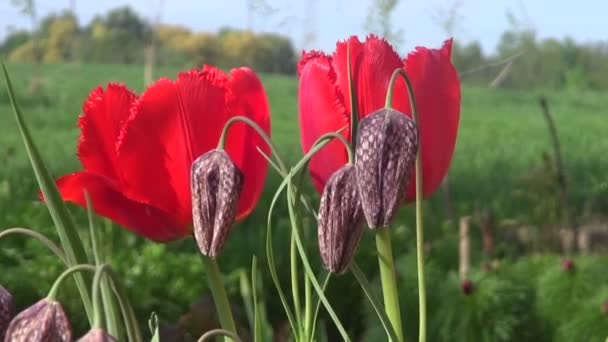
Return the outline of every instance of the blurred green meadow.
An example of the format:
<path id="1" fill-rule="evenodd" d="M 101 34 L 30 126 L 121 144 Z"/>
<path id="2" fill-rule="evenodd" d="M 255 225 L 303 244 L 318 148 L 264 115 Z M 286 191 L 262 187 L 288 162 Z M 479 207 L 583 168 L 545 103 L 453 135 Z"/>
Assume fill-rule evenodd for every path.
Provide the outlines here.
<path id="1" fill-rule="evenodd" d="M 579 282 L 566 278 L 564 288 L 553 289 L 551 280 L 568 277 L 561 269 L 558 249 L 545 250 L 544 256 L 532 256 L 541 250 L 533 246 L 524 246 L 527 257 L 513 247 L 517 242 L 500 239 L 512 227 L 530 226 L 533 232 L 557 234 L 556 187 L 547 168 L 547 160 L 553 153 L 550 135 L 539 105 L 540 96 L 547 99 L 558 130 L 569 188 L 567 201 L 573 227 L 604 218 L 608 211 L 608 140 L 605 135 L 608 128 L 608 102 L 605 93 L 589 91 L 498 90 L 465 85 L 462 89 L 462 108 L 457 144 L 449 176 L 449 201 L 446 207 L 445 189 L 438 191 L 425 205 L 427 240 L 429 244 L 429 300 L 436 340 L 447 340 L 451 328 L 458 330 L 464 324 L 457 319 L 457 310 L 471 311 L 466 331 L 487 331 L 477 315 L 494 313 L 497 328 L 483 336 L 460 334 L 476 340 L 556 340 L 571 341 L 573 330 L 589 333 L 581 340 L 592 341 L 592 337 L 604 338 L 608 333 L 608 315 L 601 316 L 600 304 L 608 298 L 608 278 L 590 278 L 597 285 L 590 290 L 584 280 L 608 262 L 605 256 L 584 256 L 574 259 L 583 266 L 571 277 L 582 277 Z M 29 96 L 26 91 L 34 69 L 28 64 L 7 64 L 26 120 L 52 174 L 57 177 L 81 168 L 75 153 L 79 132 L 75 123 L 90 89 L 108 82 L 122 82 L 138 92 L 143 90 L 143 66 L 66 64 L 42 64 L 42 89 L 35 96 Z M 161 245 L 146 241 L 103 220 L 98 219 L 113 264 L 124 277 L 143 326 L 152 310 L 169 323 L 194 318 L 186 312 L 207 290 L 194 242 L 187 240 Z M 0 94 L 0 229 L 19 226 L 33 228 L 56 239 L 48 211 L 37 198 L 37 184 L 18 133 L 6 91 L 2 85 Z M 63 267 L 39 243 L 19 237 L 10 237 L 0 242 L 0 283 L 15 292 L 18 307 L 24 307 L 45 294 Z M 485 283 L 500 294 L 487 303 L 459 296 L 459 284 L 454 273 L 458 267 L 458 218 L 490 212 L 497 221 L 496 242 L 506 271 L 486 274 L 481 270 L 484 260 L 478 231 L 473 232 L 473 277 L 483 290 Z M 261 258 L 261 269 L 266 274 L 264 243 L 268 207 L 280 178 L 270 169 L 266 189 L 253 215 L 235 227 L 219 262 L 228 275 L 228 288 L 237 307 L 240 299 L 239 275 L 250 270 L 252 253 Z M 261 78 L 267 91 L 272 117 L 272 138 L 292 165 L 301 157 L 298 126 L 296 77 L 262 74 Z M 415 248 L 412 209 L 403 209 L 395 231 L 394 249 L 402 271 L 405 320 L 411 340 L 415 334 L 415 270 L 409 261 Z M 371 337 L 378 326 L 351 275 L 337 278 L 330 287 L 338 311 L 353 334 Z M 287 207 L 279 205 L 274 218 L 275 248 L 281 276 L 287 278 L 286 257 L 289 245 Z M 265 301 L 271 321 L 280 326 L 284 315 L 269 279 L 264 278 Z M 377 271 L 373 254 L 371 234 L 365 234 L 357 260 L 374 279 Z M 589 318 L 574 327 L 562 328 L 569 319 L 558 308 L 544 310 L 557 300 L 573 301 L 572 315 Z M 315 224 L 308 222 L 311 259 L 318 263 Z M 82 235 L 86 238 L 86 216 L 83 209 L 70 205 L 71 212 L 82 227 Z M 155 77 L 175 78 L 178 68 L 158 67 Z M 66 289 L 66 302 L 71 313 L 80 312 L 78 299 L 69 297 Z M 440 310 L 450 291 L 453 308 Z M 522 329 L 538 329 L 538 335 L 517 335 Z M 307 183 L 307 193 L 316 203 L 318 196 Z M 75 318 L 76 327 L 83 330 L 84 320 Z M 348 290 L 353 296 L 338 296 Z"/>

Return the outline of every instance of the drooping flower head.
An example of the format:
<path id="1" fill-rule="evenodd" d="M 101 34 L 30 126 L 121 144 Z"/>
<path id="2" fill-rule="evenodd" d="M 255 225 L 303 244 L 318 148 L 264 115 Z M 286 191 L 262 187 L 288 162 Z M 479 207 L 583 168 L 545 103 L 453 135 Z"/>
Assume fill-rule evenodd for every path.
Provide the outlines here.
<path id="1" fill-rule="evenodd" d="M 78 339 L 78 342 L 117 342 L 118 340 L 103 330 L 98 328 L 93 328 L 85 335 Z"/>
<path id="2" fill-rule="evenodd" d="M 5 341 L 18 342 L 46 341 L 67 342 L 72 342 L 72 332 L 70 322 L 62 306 L 59 302 L 45 298 L 18 314 L 11 322 L 6 333 Z"/>
<path id="3" fill-rule="evenodd" d="M 351 111 L 349 91 L 347 60 L 347 48 L 350 52 L 351 71 L 360 119 L 384 107 L 390 78 L 395 69 L 403 68 L 412 80 L 419 116 L 418 128 L 422 153 L 423 191 L 425 197 L 430 196 L 439 186 L 446 174 L 450 165 L 455 145 L 460 112 L 460 85 L 457 73 L 451 62 L 452 40 L 446 41 L 440 49 L 417 48 L 403 60 L 386 41 L 372 35 L 362 42 L 354 36 L 343 42 L 339 42 L 334 53 L 329 55 L 316 51 L 304 53 L 298 67 L 300 77 L 299 96 L 299 117 L 303 150 L 307 152 L 321 135 L 343 129 L 342 134 L 349 140 L 351 133 L 350 115 Z M 337 141 L 327 145 L 311 160 L 310 171 L 315 188 L 321 193 L 330 175 L 347 162 L 347 154 L 343 146 Z M 393 104 L 394 109 L 411 117 L 410 105 L 405 83 L 399 78 L 394 89 Z M 404 195 L 407 202 L 415 199 L 415 172 L 412 172 L 408 188 Z"/>
<path id="4" fill-rule="evenodd" d="M 326 185 L 322 195 L 318 215 L 318 240 L 320 252 L 324 267 L 329 271 L 335 273 L 342 273 L 347 270 L 354 256 L 362 234 L 364 219 L 357 188 L 355 167 L 348 163 L 333 174 Z"/>
<path id="5" fill-rule="evenodd" d="M 57 179 L 57 185 L 64 200 L 86 207 L 84 189 L 88 191 L 96 212 L 139 234 L 156 241 L 168 241 L 192 234 L 192 204 L 190 182 L 190 172 L 193 161 L 203 154 L 216 148 L 224 123 L 233 116 L 243 115 L 257 123 L 266 133 L 270 134 L 269 108 L 263 86 L 254 72 L 248 68 L 232 69 L 228 75 L 211 65 L 180 73 L 175 81 L 164 78 L 153 84 L 139 97 L 123 85 L 110 83 L 105 89 L 100 87 L 93 90 L 84 104 L 78 124 L 81 130 L 77 153 L 84 170 Z M 225 150 L 244 175 L 243 188 L 237 207 L 237 219 L 245 218 L 253 209 L 262 192 L 267 170 L 267 162 L 257 149 L 269 154 L 269 147 L 252 128 L 240 122 L 234 124 L 228 134 Z"/>
<path id="6" fill-rule="evenodd" d="M 13 298 L 11 294 L 4 287 L 0 285 L 0 341 L 4 341 L 4 335 L 9 324 L 13 317 L 14 313 L 14 307 Z"/>

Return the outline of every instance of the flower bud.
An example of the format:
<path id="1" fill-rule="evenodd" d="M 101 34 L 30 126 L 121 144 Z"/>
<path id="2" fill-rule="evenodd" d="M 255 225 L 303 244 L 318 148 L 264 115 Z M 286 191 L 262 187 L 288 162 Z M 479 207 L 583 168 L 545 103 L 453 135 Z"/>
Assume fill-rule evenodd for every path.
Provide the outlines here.
<path id="1" fill-rule="evenodd" d="M 608 315 L 608 300 L 607 300 L 603 302 L 602 307 L 602 312 L 607 315 Z"/>
<path id="2" fill-rule="evenodd" d="M 563 271 L 568 272 L 574 272 L 575 268 L 575 266 L 572 260 L 570 259 L 563 259 L 562 262 L 561 266 Z"/>
<path id="3" fill-rule="evenodd" d="M 221 250 L 235 220 L 239 198 L 243 185 L 244 177 L 242 173 L 232 161 L 225 151 L 219 150 L 214 150 L 204 154 L 195 160 L 192 166 L 191 177 L 192 206 L 193 214 L 194 234 L 200 250 L 204 255 L 215 258 Z"/>
<path id="4" fill-rule="evenodd" d="M 418 131 L 414 122 L 407 116 L 393 109 L 382 109 L 365 117 L 359 124 L 356 155 L 357 184 L 365 217 L 371 229 L 390 226 L 405 195 L 418 150 Z"/>
<path id="5" fill-rule="evenodd" d="M 78 341 L 79 342 L 117 342 L 118 340 L 101 329 L 97 328 L 93 328 L 85 335 L 81 337 Z"/>
<path id="6" fill-rule="evenodd" d="M 12 295 L 3 287 L 0 284 L 0 341 L 3 341 L 5 333 L 14 314 L 14 307 Z"/>
<path id="7" fill-rule="evenodd" d="M 325 268 L 334 273 L 343 273 L 348 267 L 353 257 L 362 234 L 363 228 L 363 214 L 357 188 L 355 166 L 348 164 L 337 170 L 329 179 L 325 186 L 321 199 L 318 217 L 318 235 L 320 252 Z"/>
<path id="8" fill-rule="evenodd" d="M 470 280 L 467 279 L 462 282 L 461 287 L 462 293 L 467 296 L 472 294 L 474 292 L 475 288 L 475 287 L 474 283 Z"/>
<path id="9" fill-rule="evenodd" d="M 11 322 L 6 333 L 5 341 L 18 342 L 35 342 L 52 341 L 57 342 L 72 341 L 72 335 L 71 326 L 66 314 L 59 302 L 53 301 L 45 298 L 18 314 Z"/>

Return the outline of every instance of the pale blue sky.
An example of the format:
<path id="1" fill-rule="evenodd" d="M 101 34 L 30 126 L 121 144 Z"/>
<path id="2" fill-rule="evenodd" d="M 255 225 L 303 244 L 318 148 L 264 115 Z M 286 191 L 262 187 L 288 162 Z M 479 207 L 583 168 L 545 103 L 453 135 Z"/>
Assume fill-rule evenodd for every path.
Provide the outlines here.
<path id="1" fill-rule="evenodd" d="M 537 31 L 540 37 L 572 37 L 578 41 L 608 40 L 608 25 L 605 18 L 608 11 L 608 0 L 460 0 L 461 19 L 454 35 L 458 41 L 480 40 L 485 52 L 493 52 L 501 33 L 510 26 L 505 15 L 508 11 Z M 317 0 L 312 2 L 315 6 L 309 6 L 309 0 L 266 0 L 277 11 L 272 16 L 264 18 L 260 16 L 253 17 L 252 26 L 255 31 L 278 31 L 290 36 L 297 49 L 313 48 L 332 51 L 336 42 L 353 34 L 365 36 L 364 22 L 371 0 Z M 222 26 L 245 28 L 249 22 L 245 0 L 166 0 L 161 22 L 184 25 L 198 31 L 213 31 Z M 433 17 L 440 9 L 447 9 L 454 0 L 401 0 L 392 17 L 393 25 L 404 33 L 403 42 L 400 47 L 401 52 L 405 52 L 418 45 L 437 46 L 447 37 Z M 75 0 L 76 10 L 83 23 L 89 22 L 93 16 L 114 7 L 129 4 L 145 18 L 155 18 L 161 0 L 107 0 L 101 1 Z M 4 38 L 8 27 L 28 27 L 29 23 L 11 4 L 11 0 L 0 0 L 0 39 Z M 36 0 L 41 15 L 67 8 L 71 0 Z M 309 27 L 316 33 L 316 40 L 304 47 L 303 38 Z M 308 17 L 307 12 L 315 14 Z"/>

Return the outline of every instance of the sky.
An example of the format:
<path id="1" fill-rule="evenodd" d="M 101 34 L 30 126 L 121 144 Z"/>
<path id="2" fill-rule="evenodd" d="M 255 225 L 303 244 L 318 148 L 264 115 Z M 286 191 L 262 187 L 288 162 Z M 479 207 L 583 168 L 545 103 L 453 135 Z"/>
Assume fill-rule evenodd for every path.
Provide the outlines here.
<path id="1" fill-rule="evenodd" d="M 165 0 L 160 12 L 162 0 L 35 0 L 39 16 L 69 8 L 73 3 L 82 24 L 86 24 L 96 15 L 118 6 L 129 5 L 143 17 L 152 20 L 161 12 L 161 23 L 183 25 L 195 31 L 214 31 L 224 26 L 243 28 L 251 27 L 254 31 L 279 32 L 288 35 L 298 50 L 305 49 L 316 49 L 333 52 L 336 42 L 354 34 L 362 38 L 366 35 L 365 22 L 372 0 L 265 0 L 271 8 L 271 15 L 248 15 L 247 0 Z M 447 11 L 455 1 L 460 3 L 457 25 L 452 35 L 458 41 L 465 42 L 479 40 L 485 53 L 493 53 L 502 33 L 510 27 L 506 14 L 511 12 L 516 19 L 527 27 L 534 28 L 540 38 L 552 37 L 557 38 L 571 37 L 580 42 L 608 40 L 608 27 L 605 20 L 608 9 L 608 0 L 460 0 L 400 0 L 390 20 L 394 28 L 402 33 L 402 41 L 398 48 L 402 54 L 418 46 L 438 47 L 449 36 L 441 27 L 436 19 L 438 14 Z M 11 28 L 29 28 L 30 22 L 7 0 L 0 0 L 0 41 L 4 38 Z M 309 32 L 314 32 L 315 39 L 310 41 L 303 39 Z"/>

